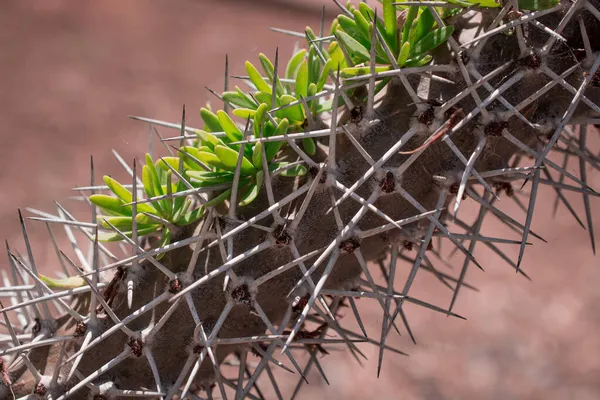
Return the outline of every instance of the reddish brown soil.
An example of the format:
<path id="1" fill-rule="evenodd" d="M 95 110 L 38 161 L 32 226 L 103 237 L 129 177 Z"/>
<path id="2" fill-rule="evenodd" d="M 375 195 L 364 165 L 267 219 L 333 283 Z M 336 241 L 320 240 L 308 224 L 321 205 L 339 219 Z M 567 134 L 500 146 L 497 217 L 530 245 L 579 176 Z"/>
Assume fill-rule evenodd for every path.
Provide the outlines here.
<path id="1" fill-rule="evenodd" d="M 259 50 L 272 56 L 279 45 L 283 58 L 290 55 L 294 39 L 268 31 L 270 25 L 302 31 L 305 25 L 318 26 L 321 0 L 302 1 L 196 0 L 137 2 L 109 1 L 5 1 L 0 6 L 0 159 L 3 165 L 0 174 L 0 237 L 23 251 L 16 207 L 34 207 L 51 211 L 54 199 L 67 203 L 71 187 L 89 183 L 88 157 L 93 154 L 98 174 L 123 174 L 110 152 L 115 148 L 127 161 L 146 152 L 147 129 L 143 124 L 127 119 L 127 115 L 140 115 L 175 121 L 180 117 L 182 103 L 187 105 L 190 126 L 200 126 L 197 110 L 209 99 L 218 106 L 203 86 L 221 89 L 225 53 L 230 55 L 231 73 L 243 73 L 243 61 L 256 59 Z M 310 385 L 304 388 L 300 398 L 397 399 L 600 399 L 600 266 L 590 249 L 588 236 L 561 205 L 556 218 L 551 218 L 553 192 L 544 188 L 540 193 L 533 227 L 551 243 L 532 242 L 522 267 L 534 280 L 529 282 L 481 247 L 475 253 L 487 272 L 471 267 L 466 279 L 481 291 L 463 290 L 454 311 L 468 318 L 466 322 L 409 305 L 405 308 L 419 345 L 412 345 L 407 336 L 391 335 L 388 343 L 410 353 L 410 357 L 386 354 L 380 379 L 376 378 L 377 348 L 359 344 L 369 359 L 361 369 L 348 352 L 336 352 L 321 361 L 332 386 L 325 385 L 314 370 L 309 375 Z M 412 294 L 446 308 L 452 295 L 431 278 L 420 272 Z M 43 226 L 29 222 L 36 258 L 42 270 L 55 270 L 55 260 Z M 378 335 L 382 318 L 376 302 L 361 300 L 365 325 L 371 334 Z M 489 236 L 514 236 L 496 221 L 489 220 L 484 230 Z M 513 202 L 505 198 L 503 206 L 525 220 Z M 285 394 L 293 391 L 292 380 L 281 375 Z M 516 260 L 519 248 L 505 244 L 507 255 Z M 569 196 L 583 217 L 580 196 Z M 592 173 L 591 186 L 600 188 L 600 175 Z M 457 256 L 451 272 L 458 275 L 462 260 Z M 461 211 L 465 215 L 477 213 L 475 203 Z M 260 385 L 271 398 L 268 380 Z M 572 164 L 569 170 L 578 174 L 578 165 Z M 327 11 L 335 12 L 335 5 L 328 4 Z M 8 268 L 3 255 L 0 268 Z M 594 216 L 596 226 L 600 225 L 597 212 Z M 165 136 L 175 131 L 160 130 Z M 404 275 L 409 266 L 401 265 Z"/>

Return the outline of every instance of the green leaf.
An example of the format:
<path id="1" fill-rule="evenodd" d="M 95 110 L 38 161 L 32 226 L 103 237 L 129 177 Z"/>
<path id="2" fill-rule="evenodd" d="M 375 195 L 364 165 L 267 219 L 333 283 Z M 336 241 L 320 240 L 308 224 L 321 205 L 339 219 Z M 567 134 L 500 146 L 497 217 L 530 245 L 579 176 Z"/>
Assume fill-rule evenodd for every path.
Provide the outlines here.
<path id="1" fill-rule="evenodd" d="M 397 62 L 399 67 L 403 67 L 408 59 L 409 56 L 411 51 L 411 46 L 410 42 L 406 42 L 402 44 L 399 54 Z"/>
<path id="2" fill-rule="evenodd" d="M 256 177 L 256 182 L 250 185 L 249 190 L 245 194 L 241 201 L 239 202 L 239 206 L 242 207 L 247 205 L 254 201 L 258 195 L 263 182 L 264 175 L 262 170 L 257 172 Z"/>
<path id="3" fill-rule="evenodd" d="M 396 6 L 393 4 L 396 0 L 383 0 L 383 11 L 384 17 L 385 33 L 384 37 L 387 44 L 394 55 L 398 54 L 398 40 L 397 23 Z"/>
<path id="4" fill-rule="evenodd" d="M 432 60 L 432 56 L 428 54 L 424 54 L 410 59 L 406 62 L 406 67 L 419 67 L 424 65 L 428 63 Z"/>
<path id="5" fill-rule="evenodd" d="M 329 56 L 331 61 L 333 59 L 332 69 L 336 72 L 338 68 L 343 69 L 347 64 L 343 52 L 340 47 L 339 43 L 335 41 L 332 41 L 329 46 L 328 51 Z"/>
<path id="6" fill-rule="evenodd" d="M 159 178 L 158 172 L 152 159 L 150 155 L 146 153 L 146 166 L 148 167 L 149 175 L 151 180 L 152 194 L 150 197 L 161 196 L 165 194 L 162 188 L 161 182 Z M 166 204 L 164 200 L 154 201 L 153 204 L 157 210 L 159 215 L 164 216 L 166 208 Z M 143 210 L 138 209 L 139 213 Z"/>
<path id="7" fill-rule="evenodd" d="M 165 228 L 158 246 L 160 248 L 165 246 L 169 244 L 171 240 L 171 234 L 170 229 L 166 228 Z M 167 253 L 168 252 L 164 252 L 156 255 L 156 260 L 161 260 Z"/>
<path id="8" fill-rule="evenodd" d="M 272 96 L 270 93 L 260 92 L 256 92 L 254 95 L 258 101 L 262 104 L 266 104 L 270 106 L 272 103 Z M 280 97 L 276 97 L 276 103 L 275 105 L 276 107 L 280 105 L 279 98 Z"/>
<path id="9" fill-rule="evenodd" d="M 199 160 L 206 164 L 211 165 L 211 166 L 223 169 L 227 169 L 227 167 L 221 162 L 219 158 L 215 153 L 211 152 L 206 152 L 200 151 L 199 150 L 198 155 Z"/>
<path id="10" fill-rule="evenodd" d="M 221 184 L 233 181 L 234 175 L 232 172 L 226 171 L 186 171 L 186 173 L 189 177 L 198 181 L 204 182 L 208 182 L 214 185 Z"/>
<path id="11" fill-rule="evenodd" d="M 413 23 L 418 14 L 419 7 L 417 6 L 409 6 L 405 21 L 402 28 L 402 43 L 408 42 Z"/>
<path id="12" fill-rule="evenodd" d="M 416 31 L 415 36 L 415 42 L 421 40 L 424 36 L 430 32 L 434 25 L 435 21 L 433 17 L 429 8 L 425 8 L 420 14 L 418 19 Z"/>
<path id="13" fill-rule="evenodd" d="M 296 76 L 295 85 L 295 90 L 296 98 L 300 100 L 300 96 L 306 97 L 308 88 L 308 62 L 305 58 L 300 65 L 297 72 Z"/>
<path id="14" fill-rule="evenodd" d="M 270 60 L 269 60 L 267 56 L 260 52 L 259 57 L 262 67 L 269 81 L 272 85 L 274 78 L 274 67 Z M 283 87 L 279 79 L 278 80 L 276 86 L 276 91 L 277 95 L 281 95 L 285 93 L 284 92 Z"/>
<path id="15" fill-rule="evenodd" d="M 201 108 L 200 113 L 201 117 L 204 122 L 204 130 L 208 132 L 219 132 L 223 131 L 223 130 L 216 115 L 206 108 Z"/>
<path id="16" fill-rule="evenodd" d="M 338 30 L 335 35 L 340 43 L 346 50 L 348 52 L 354 63 L 359 63 L 369 61 L 370 57 L 369 51 L 361 44 L 345 32 Z"/>
<path id="17" fill-rule="evenodd" d="M 360 33 L 360 36 L 365 39 L 368 43 L 370 49 L 371 34 L 372 30 L 371 29 L 372 24 L 361 14 L 359 10 L 353 10 L 354 19 L 353 23 L 354 22 L 356 27 Z M 351 34 L 347 30 L 343 29 L 348 33 Z"/>
<path id="18" fill-rule="evenodd" d="M 256 109 L 256 103 L 252 99 L 245 96 L 236 91 L 228 91 L 223 93 L 222 94 L 223 100 L 229 103 L 239 107 L 250 109 Z"/>
<path id="19" fill-rule="evenodd" d="M 345 78 L 370 74 L 370 69 L 369 65 L 364 67 L 347 67 L 340 71 L 340 75 Z M 375 72 L 378 73 L 388 71 L 393 68 L 389 65 L 384 66 L 379 66 L 375 67 Z"/>
<path id="20" fill-rule="evenodd" d="M 77 276 L 62 278 L 51 278 L 41 274 L 38 275 L 38 276 L 42 282 L 46 284 L 49 288 L 54 289 L 72 289 L 85 286 L 86 284 L 85 280 L 81 277 Z"/>
<path id="21" fill-rule="evenodd" d="M 280 175 L 286 177 L 292 177 L 303 176 L 308 172 L 307 168 L 303 165 L 296 165 L 294 166 L 289 168 L 283 171 Z"/>
<path id="22" fill-rule="evenodd" d="M 258 138 L 261 137 L 261 129 L 265 121 L 268 108 L 267 104 L 263 103 L 258 108 L 254 116 L 254 122 L 253 126 L 254 132 L 254 136 Z"/>
<path id="23" fill-rule="evenodd" d="M 104 176 L 104 180 L 107 185 L 113 193 L 119 197 L 124 203 L 130 203 L 133 201 L 133 197 L 130 191 L 121 185 L 120 183 L 109 176 Z M 138 212 L 147 212 L 152 213 L 157 211 L 153 207 L 145 203 L 137 204 Z"/>
<path id="24" fill-rule="evenodd" d="M 304 122 L 305 118 L 304 110 L 302 104 L 298 103 L 298 104 L 278 110 L 276 113 L 277 117 L 281 118 L 285 118 L 298 124 L 302 124 Z M 280 97 L 281 105 L 282 106 L 298 101 L 295 97 L 290 95 L 284 95 Z"/>
<path id="25" fill-rule="evenodd" d="M 245 108 L 239 108 L 231 110 L 233 111 L 231 112 L 236 116 L 243 119 L 247 120 L 249 118 L 254 118 L 254 116 L 256 112 L 256 110 L 249 109 Z"/>
<path id="26" fill-rule="evenodd" d="M 412 47 L 412 55 L 418 56 L 424 54 L 433 49 L 446 42 L 447 40 L 452 34 L 454 30 L 454 26 L 450 25 L 435 30 L 430 32 L 426 35 Z"/>
<path id="27" fill-rule="evenodd" d="M 271 88 L 267 82 L 263 78 L 253 64 L 247 61 L 245 65 L 250 79 L 258 91 L 260 91 L 271 94 Z"/>
<path id="28" fill-rule="evenodd" d="M 239 153 L 229 147 L 223 146 L 215 146 L 215 153 L 221 162 L 227 169 L 231 170 L 235 170 L 236 168 Z M 242 161 L 240 169 L 243 176 L 250 175 L 256 173 L 256 171 L 254 167 L 250 161 L 244 157 L 242 157 Z"/>
<path id="29" fill-rule="evenodd" d="M 132 231 L 133 216 L 108 216 L 100 215 L 96 217 L 96 222 L 106 229 L 112 229 L 110 225 L 111 224 L 116 228 L 120 230 L 125 230 Z"/>
<path id="30" fill-rule="evenodd" d="M 335 62 L 334 59 L 330 58 L 331 59 L 328 59 L 322 70 L 316 85 L 316 91 L 318 92 L 322 90 L 329 76 L 330 71 L 332 70 Z"/>
<path id="31" fill-rule="evenodd" d="M 233 142 L 242 140 L 243 136 L 241 131 L 229 116 L 229 115 L 222 110 L 218 110 L 217 113 L 220 123 L 228 139 Z"/>
<path id="32" fill-rule="evenodd" d="M 200 130 L 196 131 L 196 133 L 198 136 L 202 145 L 209 147 L 212 151 L 212 148 L 213 150 L 215 145 L 223 145 L 225 144 L 221 139 L 210 133 Z M 223 130 L 219 123 L 219 128 L 221 132 Z"/>
<path id="33" fill-rule="evenodd" d="M 265 147 L 267 162 L 270 162 L 274 158 L 281 148 L 284 142 L 282 141 L 275 142 L 266 142 Z M 284 135 L 287 131 L 289 124 L 288 120 L 285 118 L 280 121 L 272 136 L 279 136 Z"/>
<path id="34" fill-rule="evenodd" d="M 89 200 L 94 204 L 103 210 L 105 213 L 117 216 L 131 216 L 132 213 L 131 206 L 121 206 L 125 203 L 118 198 L 112 196 L 101 194 L 94 194 L 89 197 Z"/>
<path id="35" fill-rule="evenodd" d="M 304 138 L 303 141 L 303 148 L 306 153 L 311 156 L 314 156 L 316 153 L 316 145 L 313 139 L 309 137 L 310 138 Z"/>
<path id="36" fill-rule="evenodd" d="M 179 158 L 177 157 L 162 157 L 162 158 L 156 161 L 155 166 L 162 169 L 164 171 L 170 171 L 169 167 L 166 165 L 168 164 L 174 169 L 177 171 L 179 167 Z"/>
<path id="37" fill-rule="evenodd" d="M 227 189 L 227 190 L 217 196 L 209 201 L 205 204 L 204 205 L 206 208 L 218 205 L 222 203 L 226 200 L 230 198 L 232 191 L 232 189 Z"/>
<path id="38" fill-rule="evenodd" d="M 200 159 L 198 158 L 199 149 L 192 146 L 183 146 L 179 148 L 180 152 L 180 157 L 183 161 L 185 165 L 186 169 L 190 169 L 200 171 L 205 171 L 201 164 L 199 164 Z M 208 147 L 202 147 L 205 149 L 210 150 Z"/>
<path id="39" fill-rule="evenodd" d="M 370 40 L 367 32 L 363 32 L 361 28 L 357 24 L 355 20 L 345 15 L 338 16 L 339 26 L 334 35 L 338 32 L 343 32 L 354 38 L 358 42 L 363 46 L 368 49 L 370 46 Z M 360 14 L 360 12 L 356 11 L 357 12 Z"/>
<path id="40" fill-rule="evenodd" d="M 262 142 L 257 142 L 253 148 L 252 161 L 253 164 L 256 169 L 261 170 L 262 168 L 262 156 L 263 146 Z"/>
<path id="41" fill-rule="evenodd" d="M 180 226 L 185 226 L 193 223 L 197 221 L 204 215 L 205 208 L 206 207 L 202 206 L 182 215 L 177 221 L 177 225 Z"/>
<path id="42" fill-rule="evenodd" d="M 302 49 L 294 54 L 289 61 L 286 68 L 285 79 L 295 79 L 297 71 L 300 65 L 304 59 L 306 55 L 307 51 L 306 49 Z M 292 92 L 289 85 L 286 83 L 287 92 L 290 93 Z"/>

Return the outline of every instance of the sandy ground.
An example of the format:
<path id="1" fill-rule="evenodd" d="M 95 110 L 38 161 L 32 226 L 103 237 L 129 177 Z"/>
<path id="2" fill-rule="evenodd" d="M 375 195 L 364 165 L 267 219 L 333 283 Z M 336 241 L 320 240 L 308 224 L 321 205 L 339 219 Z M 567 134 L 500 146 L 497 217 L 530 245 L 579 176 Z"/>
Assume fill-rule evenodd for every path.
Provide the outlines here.
<path id="1" fill-rule="evenodd" d="M 139 2 L 105 1 L 4 1 L 0 5 L 0 178 L 0 237 L 24 251 L 18 223 L 17 207 L 34 207 L 52 212 L 54 199 L 69 204 L 70 188 L 89 183 L 89 157 L 93 154 L 98 174 L 123 174 L 110 149 L 115 149 L 128 161 L 147 150 L 147 129 L 143 124 L 128 119 L 126 115 L 140 115 L 176 121 L 185 102 L 191 127 L 201 125 L 197 110 L 209 100 L 219 105 L 203 87 L 222 88 L 225 53 L 229 54 L 231 73 L 243 73 L 243 61 L 256 60 L 259 50 L 273 56 L 278 45 L 284 58 L 290 55 L 294 39 L 267 30 L 273 25 L 301 31 L 307 25 L 318 26 L 321 0 L 291 1 L 196 0 Z M 377 347 L 359 345 L 369 359 L 361 368 L 347 352 L 336 351 L 321 361 L 331 383 L 328 387 L 314 370 L 309 375 L 310 384 L 304 388 L 300 398 L 393 399 L 600 399 L 600 272 L 597 258 L 593 258 L 587 233 L 578 226 L 562 205 L 555 219 L 552 215 L 553 191 L 542 188 L 533 227 L 551 244 L 533 241 L 523 265 L 532 282 L 517 274 L 491 253 L 480 247 L 475 253 L 487 271 L 470 269 L 466 279 L 481 292 L 463 290 L 454 311 L 468 318 L 465 322 L 411 306 L 405 308 L 418 343 L 415 347 L 406 336 L 391 335 L 388 343 L 410 354 L 409 358 L 387 353 L 379 380 L 376 376 Z M 39 268 L 49 272 L 57 267 L 44 225 L 28 223 Z M 446 308 L 452 296 L 430 277 L 421 273 L 411 294 Z M 376 303 L 360 300 L 366 327 L 373 336 L 380 334 L 381 314 Z M 491 217 L 484 230 L 487 235 L 516 237 Z M 290 394 L 296 380 L 281 374 L 282 390 Z M 513 201 L 506 200 L 502 206 L 524 220 Z M 517 259 L 517 246 L 505 246 L 507 256 Z M 458 256 L 450 261 L 454 266 L 453 274 L 458 274 L 462 261 Z M 464 216 L 477 214 L 475 203 L 462 210 Z M 600 188 L 600 175 L 592 173 L 590 180 L 593 187 Z M 260 385 L 270 399 L 273 393 L 267 380 Z M 583 217 L 580 197 L 569 196 Z M 327 3 L 328 16 L 336 10 L 334 4 Z M 2 256 L 0 268 L 7 269 L 7 260 Z M 569 170 L 578 174 L 578 165 L 571 164 Z M 600 216 L 594 215 L 596 226 L 600 226 Z M 403 265 L 400 273 L 406 274 L 409 266 Z"/>

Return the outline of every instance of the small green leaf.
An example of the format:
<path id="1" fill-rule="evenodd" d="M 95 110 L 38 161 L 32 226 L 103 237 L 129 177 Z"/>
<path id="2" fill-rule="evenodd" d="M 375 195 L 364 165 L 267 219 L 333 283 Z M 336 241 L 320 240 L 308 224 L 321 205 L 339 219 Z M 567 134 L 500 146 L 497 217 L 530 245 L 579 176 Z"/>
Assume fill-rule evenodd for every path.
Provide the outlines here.
<path id="1" fill-rule="evenodd" d="M 210 183 L 214 185 L 221 184 L 233 181 L 234 175 L 232 172 L 226 171 L 186 171 L 186 173 L 189 177 L 198 181 Z"/>
<path id="2" fill-rule="evenodd" d="M 72 289 L 85 286 L 86 284 L 85 280 L 81 277 L 77 276 L 62 278 L 51 278 L 41 274 L 37 275 L 43 283 L 44 282 L 50 289 Z"/>
<path id="3" fill-rule="evenodd" d="M 266 142 L 265 147 L 267 162 L 271 162 L 271 161 L 276 155 L 282 147 L 283 143 L 281 140 L 276 142 Z M 272 136 L 279 136 L 284 135 L 287 131 L 289 124 L 288 120 L 285 118 L 280 121 Z"/>
<path id="4" fill-rule="evenodd" d="M 303 141 L 303 148 L 306 153 L 310 156 L 314 156 L 316 153 L 316 145 L 313 139 L 309 137 L 310 138 L 304 138 Z"/>
<path id="5" fill-rule="evenodd" d="M 411 46 L 410 42 L 404 42 L 402 45 L 398 58 L 397 62 L 399 67 L 403 67 L 408 59 L 411 50 Z"/>
<path id="6" fill-rule="evenodd" d="M 272 103 L 272 96 L 270 93 L 260 92 L 256 92 L 254 95 L 258 101 L 262 104 L 266 104 L 270 106 Z M 276 97 L 276 107 L 280 105 L 279 101 L 279 97 Z"/>
<path id="7" fill-rule="evenodd" d="M 446 42 L 447 40 L 452 34 L 454 30 L 454 26 L 450 25 L 435 30 L 430 32 L 426 35 L 412 47 L 412 55 L 418 56 L 424 54 L 433 49 Z"/>
<path id="8" fill-rule="evenodd" d="M 332 69 L 336 72 L 338 68 L 343 69 L 347 64 L 343 52 L 340 47 L 339 43 L 335 41 L 332 41 L 329 46 L 328 51 L 329 56 L 331 61 L 333 59 Z"/>
<path id="9" fill-rule="evenodd" d="M 230 170 L 235 170 L 236 168 L 239 153 L 229 147 L 221 146 L 215 146 L 215 153 L 223 165 L 224 165 Z M 240 169 L 243 176 L 250 175 L 256 173 L 256 171 L 254 167 L 250 161 L 244 157 L 242 157 L 242 161 Z"/>
<path id="10" fill-rule="evenodd" d="M 218 205 L 222 203 L 226 200 L 230 198 L 232 191 L 232 189 L 228 189 L 212 199 L 205 204 L 204 205 L 206 208 Z"/>
<path id="11" fill-rule="evenodd" d="M 247 61 L 245 65 L 250 79 L 258 91 L 260 91 L 271 94 L 271 88 L 267 82 L 263 78 L 253 64 Z"/>
<path id="12" fill-rule="evenodd" d="M 272 85 L 274 78 L 274 67 L 270 60 L 269 60 L 267 56 L 260 52 L 259 57 L 262 67 L 269 81 Z M 279 78 L 276 85 L 276 92 L 278 96 L 284 94 L 283 86 L 281 84 Z"/>
<path id="13" fill-rule="evenodd" d="M 122 206 L 123 201 L 118 198 L 112 196 L 101 194 L 94 194 L 89 197 L 89 200 L 94 204 L 103 210 L 105 213 L 117 216 L 131 216 L 132 211 L 130 206 Z"/>
<path id="14" fill-rule="evenodd" d="M 383 11 L 384 17 L 385 33 L 384 37 L 386 42 L 390 48 L 391 52 L 395 55 L 398 54 L 398 40 L 397 23 L 396 6 L 393 4 L 396 0 L 383 0 Z"/>
<path id="15" fill-rule="evenodd" d="M 224 145 L 225 143 L 219 138 L 210 133 L 200 130 L 196 131 L 196 133 L 198 136 L 202 145 L 209 147 L 212 151 L 212 148 L 213 150 L 215 145 Z M 221 132 L 223 130 L 219 123 L 219 128 Z M 217 119 L 218 121 L 218 116 Z"/>
<path id="16" fill-rule="evenodd" d="M 245 96 L 236 91 L 228 91 L 223 93 L 222 94 L 223 100 L 233 105 L 244 108 L 251 109 L 256 109 L 256 103 L 251 98 L 249 99 Z"/>
<path id="17" fill-rule="evenodd" d="M 177 221 L 177 225 L 180 226 L 185 226 L 193 223 L 200 219 L 204 214 L 205 208 L 206 207 L 202 206 L 182 215 Z"/>
<path id="18" fill-rule="evenodd" d="M 254 122 L 253 126 L 254 134 L 255 137 L 261 137 L 261 129 L 265 121 L 268 108 L 267 104 L 263 103 L 258 108 L 254 116 Z"/>
<path id="19" fill-rule="evenodd" d="M 183 146 L 179 148 L 180 159 L 181 158 L 185 165 L 185 169 L 190 169 L 199 171 L 203 171 L 204 169 L 200 163 L 199 165 L 200 160 L 198 156 L 199 149 L 195 147 L 191 146 Z M 210 148 L 202 146 L 205 149 L 211 151 Z"/>
<path id="20" fill-rule="evenodd" d="M 342 46 L 344 46 L 346 50 L 350 55 L 354 63 L 359 63 L 369 61 L 370 57 L 369 51 L 361 44 L 356 40 L 346 33 L 338 30 L 335 35 L 338 40 Z"/>
<path id="21" fill-rule="evenodd" d="M 130 191 L 124 187 L 118 182 L 109 176 L 104 176 L 104 180 L 107 185 L 113 193 L 119 197 L 124 203 L 130 203 L 133 201 L 133 197 Z M 139 212 L 147 212 L 152 213 L 157 211 L 153 207 L 145 203 L 141 203 L 136 205 Z"/>
<path id="22" fill-rule="evenodd" d="M 229 116 L 229 115 L 222 110 L 218 110 L 217 113 L 220 123 L 228 139 L 233 142 L 242 140 L 243 136 L 241 131 Z"/>
<path id="23" fill-rule="evenodd" d="M 363 33 L 361 28 L 357 24 L 355 20 L 345 15 L 339 15 L 338 18 L 339 23 L 339 27 L 334 34 L 334 35 L 338 32 L 343 32 L 354 38 L 358 42 L 365 47 L 368 48 L 370 47 L 370 42 L 368 32 Z"/>
<path id="24" fill-rule="evenodd" d="M 294 54 L 289 61 L 286 68 L 285 79 L 295 79 L 297 71 L 300 65 L 304 59 L 306 55 L 307 51 L 306 49 L 302 49 Z M 286 84 L 287 92 L 290 93 L 292 92 L 290 88 L 289 84 Z"/>
<path id="25" fill-rule="evenodd" d="M 322 70 L 317 83 L 316 86 L 316 90 L 317 92 L 322 90 L 329 76 L 330 71 L 333 69 L 334 63 L 335 61 L 331 58 L 329 59 L 328 59 Z"/>
<path id="26" fill-rule="evenodd" d="M 227 169 L 227 167 L 221 162 L 219 158 L 215 153 L 211 152 L 198 151 L 198 156 L 199 160 L 206 164 L 211 165 L 211 166 L 223 169 Z"/>
<path id="27" fill-rule="evenodd" d="M 201 117 L 204 122 L 204 130 L 208 132 L 219 132 L 223 131 L 223 130 L 216 115 L 206 108 L 201 108 L 200 113 Z"/>
<path id="28" fill-rule="evenodd" d="M 243 108 L 232 109 L 232 113 L 236 116 L 243 119 L 247 120 L 249 118 L 253 119 L 256 112 L 256 111 L 251 109 Z"/>
<path id="29" fill-rule="evenodd" d="M 262 142 L 257 142 L 254 147 L 253 150 L 252 158 L 252 162 L 255 168 L 259 170 L 262 169 L 262 154 L 263 146 Z"/>
<path id="30" fill-rule="evenodd" d="M 402 28 L 402 43 L 408 42 L 409 40 L 410 31 L 411 31 L 413 23 L 418 14 L 419 7 L 417 6 L 409 6 L 405 21 Z"/>
<path id="31" fill-rule="evenodd" d="M 304 122 L 305 118 L 304 110 L 302 104 L 298 103 L 298 104 L 278 110 L 276 113 L 277 117 L 282 118 L 286 118 L 291 121 L 293 121 L 297 124 L 301 124 Z M 283 106 L 297 101 L 296 97 L 289 95 L 284 95 L 280 97 L 281 105 Z"/>
<path id="32" fill-rule="evenodd" d="M 289 168 L 283 171 L 280 175 L 286 177 L 292 177 L 303 176 L 308 172 L 306 167 L 303 165 L 296 165 L 294 166 Z"/>
<path id="33" fill-rule="evenodd" d="M 420 14 L 418 18 L 417 26 L 415 36 L 415 42 L 421 40 L 426 34 L 430 32 L 434 25 L 435 21 L 433 17 L 429 8 L 425 8 Z"/>
<path id="34" fill-rule="evenodd" d="M 171 239 L 171 234 L 170 229 L 166 228 L 163 231 L 163 233 L 160 241 L 158 247 L 161 248 L 168 245 L 170 243 Z M 168 252 L 164 252 L 156 255 L 156 260 L 161 260 L 167 253 Z"/>
<path id="35" fill-rule="evenodd" d="M 352 77 L 357 76 L 366 75 L 370 74 L 370 66 L 364 67 L 351 67 L 345 68 L 339 73 L 343 77 Z M 384 66 L 379 66 L 375 67 L 375 72 L 378 73 L 388 71 L 392 69 L 392 67 L 388 65 Z"/>
<path id="36" fill-rule="evenodd" d="M 296 98 L 300 100 L 300 96 L 306 97 L 307 93 L 308 85 L 308 62 L 305 58 L 300 65 L 296 74 L 295 87 Z"/>
<path id="37" fill-rule="evenodd" d="M 156 161 L 155 166 L 162 169 L 164 171 L 170 171 L 169 167 L 166 165 L 168 164 L 174 169 L 177 171 L 179 167 L 179 158 L 177 157 L 162 157 L 162 158 Z"/>
<path id="38" fill-rule="evenodd" d="M 247 205 L 254 201 L 258 195 L 263 182 L 264 175 L 262 170 L 257 172 L 256 177 L 256 182 L 250 185 L 249 190 L 245 194 L 241 201 L 239 202 L 239 206 L 242 207 Z"/>
<path id="39" fill-rule="evenodd" d="M 359 31 L 361 37 L 367 40 L 370 49 L 371 31 L 371 23 L 361 14 L 359 10 L 353 10 L 354 19 L 353 23 L 354 22 L 356 27 Z M 351 34 L 347 30 L 343 29 L 348 33 Z"/>
<path id="40" fill-rule="evenodd" d="M 98 224 L 107 229 L 112 229 L 110 225 L 112 224 L 114 227 L 120 230 L 125 230 L 132 231 L 132 223 L 133 219 L 132 216 L 112 216 L 114 217 L 109 216 L 99 215 L 96 219 Z M 138 215 L 144 215 L 143 213 Z"/>
<path id="41" fill-rule="evenodd" d="M 262 53 L 259 53 L 259 59 L 262 67 L 268 79 L 272 82 L 274 77 L 274 66 L 266 55 Z"/>
<path id="42" fill-rule="evenodd" d="M 406 62 L 406 67 L 411 67 L 409 68 L 415 67 L 419 67 L 424 65 L 428 63 L 432 60 L 432 56 L 428 54 L 424 54 L 410 59 Z"/>

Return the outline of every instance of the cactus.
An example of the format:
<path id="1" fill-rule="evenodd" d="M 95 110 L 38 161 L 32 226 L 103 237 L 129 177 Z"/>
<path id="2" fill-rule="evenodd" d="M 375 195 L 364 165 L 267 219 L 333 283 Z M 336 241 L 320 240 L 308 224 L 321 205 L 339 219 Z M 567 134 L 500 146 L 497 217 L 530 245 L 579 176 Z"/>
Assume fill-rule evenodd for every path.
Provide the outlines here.
<path id="1" fill-rule="evenodd" d="M 184 106 L 181 121 L 172 123 L 135 116 L 151 126 L 175 129 L 178 133 L 162 139 L 171 155 L 155 159 L 149 153 L 143 165 L 121 161 L 132 181 L 124 184 L 106 175 L 99 185 L 91 162 L 91 185 L 76 188 L 91 207 L 91 220 L 79 221 L 60 204 L 55 215 L 33 209 L 28 219 L 47 224 L 63 275 L 51 278 L 38 272 L 24 217 L 20 214 L 25 252 L 21 254 L 7 243 L 10 272 L 1 291 L 11 299 L 2 306 L 4 337 L 1 363 L 0 398 L 58 399 L 191 398 L 215 393 L 224 398 L 262 398 L 256 379 L 268 379 L 278 397 L 283 398 L 272 370 L 278 367 L 305 379 L 306 371 L 294 357 L 304 351 L 322 373 L 319 360 L 332 344 L 341 343 L 358 358 L 362 355 L 355 343 L 367 341 L 379 346 L 379 369 L 386 350 L 395 351 L 385 342 L 391 332 L 412 331 L 402 308 L 406 302 L 460 319 L 454 306 L 470 266 L 483 267 L 472 255 L 478 242 L 494 250 L 519 274 L 529 239 L 543 239 L 530 228 L 539 185 L 550 185 L 580 224 L 588 229 L 594 253 L 595 242 L 590 201 L 599 194 L 587 184 L 587 169 L 600 167 L 599 155 L 587 146 L 588 126 L 600 123 L 600 2 L 596 0 L 555 1 L 511 0 L 501 5 L 492 1 L 394 2 L 384 0 L 381 7 L 347 3 L 328 31 L 282 32 L 304 38 L 307 44 L 286 62 L 263 54 L 246 63 L 247 76 L 238 77 L 248 88 L 230 90 L 228 68 L 224 93 L 212 93 L 224 104 L 221 110 L 201 109 L 202 129 L 187 127 Z M 418 272 L 432 273 L 453 296 L 449 305 L 429 304 L 409 292 Z M 466 258 L 456 278 L 436 269 L 428 255 L 440 256 L 432 237 L 448 240 Z M 381 332 L 374 337 L 366 332 L 354 300 L 369 297 L 382 307 Z M 522 223 L 497 208 L 498 197 L 508 197 L 530 185 L 526 220 Z M 520 240 L 483 236 L 479 231 L 486 216 L 492 214 L 520 236 Z M 75 259 L 59 249 L 49 226 L 61 225 L 73 247 Z M 479 205 L 479 214 L 473 223 L 460 219 L 460 204 L 467 196 Z M 565 190 L 582 194 L 586 214 L 582 222 L 564 195 Z M 578 176 L 553 160 L 552 154 L 580 159 Z M 348 306 L 360 328 L 360 333 L 346 328 L 338 310 Z M 410 263 L 405 284 L 393 285 L 401 259 Z M 500 251 L 501 243 L 519 246 L 518 260 L 512 260 Z M 374 271 L 367 262 L 383 260 L 381 271 Z"/>

